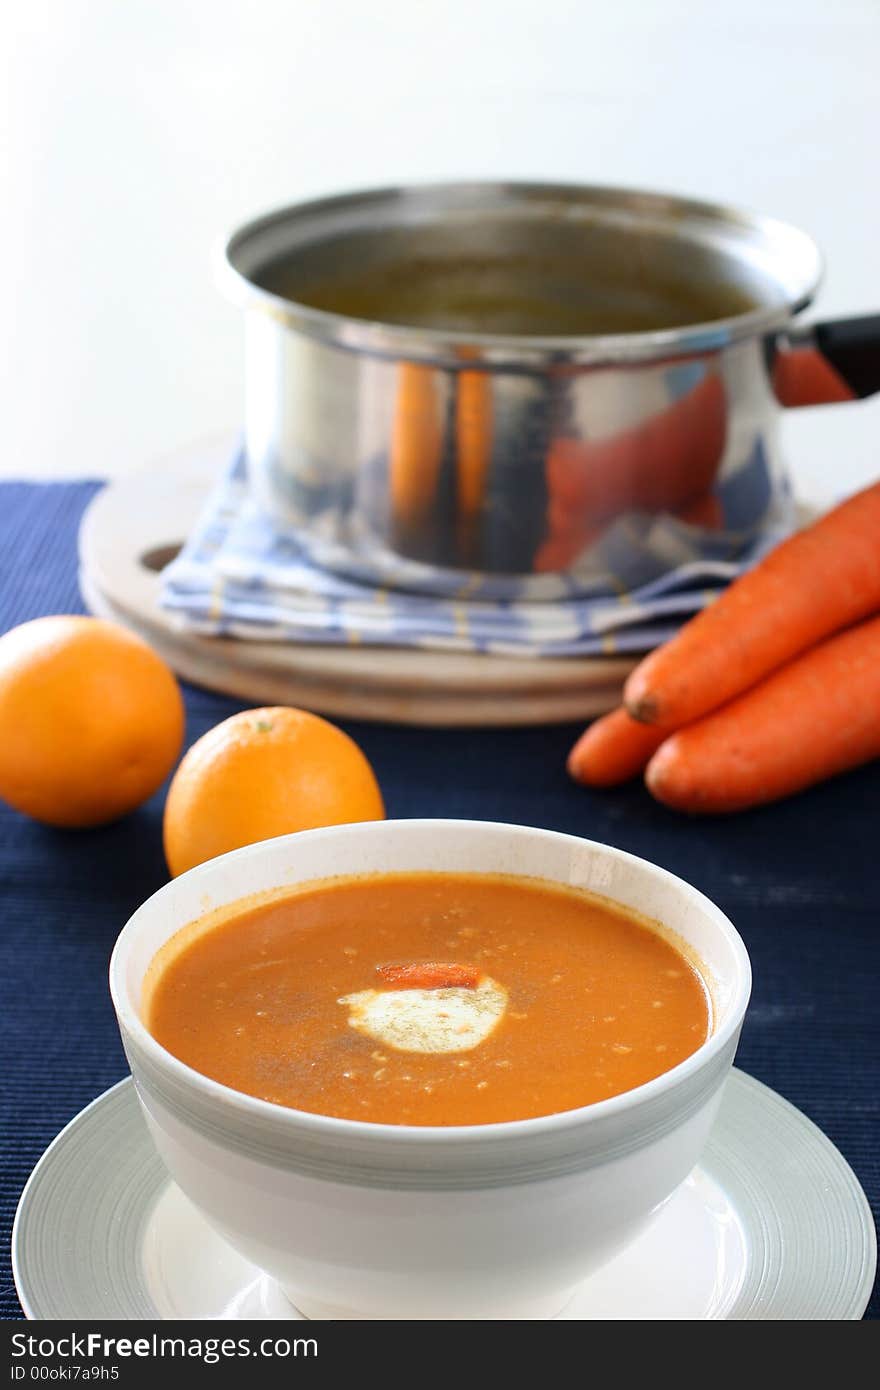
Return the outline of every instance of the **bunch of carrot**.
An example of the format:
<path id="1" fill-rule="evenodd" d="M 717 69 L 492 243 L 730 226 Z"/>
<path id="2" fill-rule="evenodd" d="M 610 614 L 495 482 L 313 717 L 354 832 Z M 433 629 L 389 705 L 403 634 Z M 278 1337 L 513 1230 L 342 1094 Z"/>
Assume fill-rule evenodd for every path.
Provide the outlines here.
<path id="1" fill-rule="evenodd" d="M 687 813 L 728 813 L 778 799 L 880 756 L 880 486 L 877 482 L 783 542 L 635 668 L 625 685 L 623 706 L 589 726 L 569 755 L 568 770 L 576 782 L 607 788 L 644 773 L 648 788 L 659 801 Z"/>

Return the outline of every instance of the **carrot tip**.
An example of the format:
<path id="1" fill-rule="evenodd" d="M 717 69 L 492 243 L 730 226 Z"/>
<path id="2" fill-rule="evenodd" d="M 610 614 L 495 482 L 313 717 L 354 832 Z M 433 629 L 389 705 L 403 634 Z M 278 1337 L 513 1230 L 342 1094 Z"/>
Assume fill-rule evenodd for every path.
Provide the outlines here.
<path id="1" fill-rule="evenodd" d="M 640 723 L 651 725 L 659 722 L 657 702 L 653 697 L 647 695 L 625 700 L 625 708 L 630 717 Z"/>
<path id="2" fill-rule="evenodd" d="M 575 744 L 569 753 L 566 762 L 566 770 L 570 778 L 580 784 L 583 780 L 580 771 L 579 744 Z"/>

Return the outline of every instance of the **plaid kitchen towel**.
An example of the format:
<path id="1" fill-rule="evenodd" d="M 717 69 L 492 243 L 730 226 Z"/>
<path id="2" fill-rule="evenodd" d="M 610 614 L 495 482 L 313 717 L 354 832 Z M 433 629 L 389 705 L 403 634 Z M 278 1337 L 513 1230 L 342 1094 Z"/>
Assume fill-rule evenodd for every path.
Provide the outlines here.
<path id="1" fill-rule="evenodd" d="M 683 620 L 707 604 L 727 584 L 791 529 L 793 509 L 788 499 L 775 497 L 763 448 L 759 440 L 747 465 L 717 489 L 724 529 L 713 534 L 670 517 L 632 514 L 610 525 L 602 542 L 606 573 L 581 581 L 572 573 L 559 578 L 557 594 L 547 597 L 547 576 L 541 576 L 541 598 L 535 597 L 533 581 L 502 576 L 469 576 L 465 588 L 456 577 L 448 594 L 430 595 L 371 584 L 320 567 L 293 533 L 280 530 L 263 514 L 249 492 L 244 457 L 238 452 L 208 501 L 191 537 L 164 573 L 161 603 L 188 630 L 207 635 L 297 643 L 368 644 L 522 656 L 607 655 L 644 652 L 670 637 Z M 767 522 L 757 540 L 736 529 L 738 514 L 756 515 L 755 495 L 765 495 Z M 660 557 L 666 568 L 655 578 Z"/>

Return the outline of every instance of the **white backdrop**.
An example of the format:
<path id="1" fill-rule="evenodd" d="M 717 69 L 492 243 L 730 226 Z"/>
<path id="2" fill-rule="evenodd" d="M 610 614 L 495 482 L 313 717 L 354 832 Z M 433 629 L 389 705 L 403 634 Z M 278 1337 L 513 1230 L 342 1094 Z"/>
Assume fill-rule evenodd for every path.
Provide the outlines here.
<path id="1" fill-rule="evenodd" d="M 209 252 L 222 231 L 268 207 L 315 194 L 377 183 L 450 177 L 525 177 L 631 183 L 740 203 L 797 222 L 819 240 L 829 268 L 815 314 L 880 311 L 880 78 L 879 0 L 459 0 L 27 0 L 5 9 L 2 28 L 3 169 L 0 409 L 3 421 L 0 472 L 8 476 L 111 475 L 239 422 L 242 376 L 239 317 L 214 287 Z M 786 423 L 788 450 L 803 495 L 822 501 L 880 474 L 880 404 L 868 403 L 792 413 Z"/>

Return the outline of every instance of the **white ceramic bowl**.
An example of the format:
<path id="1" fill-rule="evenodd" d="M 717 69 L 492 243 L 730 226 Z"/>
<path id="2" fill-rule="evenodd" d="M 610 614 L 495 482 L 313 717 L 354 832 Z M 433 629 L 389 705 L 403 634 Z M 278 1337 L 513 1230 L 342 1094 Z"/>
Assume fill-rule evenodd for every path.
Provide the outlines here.
<path id="1" fill-rule="evenodd" d="M 111 992 L 127 1056 L 150 1131 L 173 1179 L 231 1246 L 278 1280 L 294 1303 L 310 1316 L 417 1318 L 550 1317 L 563 1306 L 575 1285 L 634 1238 L 691 1171 L 709 1134 L 733 1059 L 750 992 L 750 965 L 742 940 L 721 910 L 682 880 L 647 862 L 602 844 L 543 830 L 486 822 L 414 820 L 374 822 L 317 830 L 266 841 L 208 862 L 166 884 L 134 914 L 118 938 L 110 966 Z M 687 942 L 706 967 L 715 1007 L 711 1037 L 687 1060 L 641 1087 L 581 1109 L 516 1122 L 443 1128 L 378 1125 L 299 1112 L 238 1093 L 197 1073 L 168 1053 L 149 1034 L 140 1018 L 142 981 L 153 955 L 173 933 L 202 914 L 263 890 L 337 875 L 410 870 L 513 873 L 584 887 L 668 925 Z"/>

